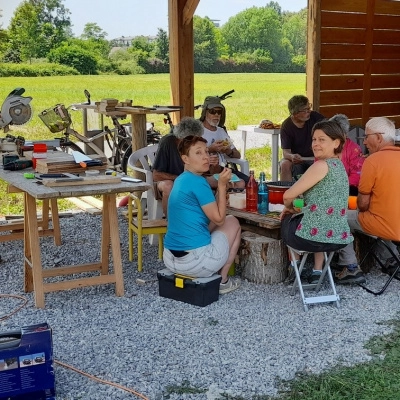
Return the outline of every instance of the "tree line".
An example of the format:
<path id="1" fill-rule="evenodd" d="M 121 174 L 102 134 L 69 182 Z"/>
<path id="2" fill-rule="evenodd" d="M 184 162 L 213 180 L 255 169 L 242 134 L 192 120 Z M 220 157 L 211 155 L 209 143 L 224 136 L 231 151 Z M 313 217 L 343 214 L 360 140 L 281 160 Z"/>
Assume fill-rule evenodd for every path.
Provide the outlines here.
<path id="1" fill-rule="evenodd" d="M 20 73 L 28 76 L 30 69 L 32 74 L 90 74 L 107 73 L 126 74 L 159 73 L 169 72 L 169 41 L 167 32 L 160 27 L 155 38 L 140 36 L 135 37 L 128 46 L 121 46 L 113 40 L 106 40 L 108 34 L 96 23 L 90 22 L 86 24 L 80 37 L 74 37 L 71 28 L 72 24 L 69 10 L 65 6 L 62 0 L 24 0 L 15 11 L 8 29 L 3 29 L 0 24 L 0 76 L 14 75 Z M 306 63 L 306 42 L 307 8 L 297 12 L 282 11 L 278 2 L 271 1 L 263 7 L 251 7 L 233 16 L 222 27 L 216 27 L 211 18 L 195 16 L 193 21 L 194 37 L 194 64 L 195 72 L 304 72 Z"/>

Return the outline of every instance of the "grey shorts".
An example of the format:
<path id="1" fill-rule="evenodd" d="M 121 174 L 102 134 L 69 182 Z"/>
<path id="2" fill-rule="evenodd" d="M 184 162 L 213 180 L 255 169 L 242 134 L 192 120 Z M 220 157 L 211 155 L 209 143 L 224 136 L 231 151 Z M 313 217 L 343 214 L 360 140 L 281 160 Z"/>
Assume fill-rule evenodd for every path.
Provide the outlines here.
<path id="1" fill-rule="evenodd" d="M 229 253 L 229 243 L 227 238 L 224 233 L 218 231 L 211 233 L 211 242 L 209 245 L 197 248 L 189 251 L 188 254 L 181 257 L 175 257 L 169 250 L 165 248 L 163 254 L 163 259 L 166 267 L 175 273 L 186 275 L 193 277 L 209 277 L 219 271 L 227 261 Z"/>

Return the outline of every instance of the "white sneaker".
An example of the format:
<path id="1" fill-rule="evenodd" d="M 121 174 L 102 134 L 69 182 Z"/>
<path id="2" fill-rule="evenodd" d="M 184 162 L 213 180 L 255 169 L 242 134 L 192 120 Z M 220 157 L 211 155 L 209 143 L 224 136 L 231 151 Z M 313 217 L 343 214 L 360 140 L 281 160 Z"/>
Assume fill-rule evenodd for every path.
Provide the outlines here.
<path id="1" fill-rule="evenodd" d="M 219 294 L 225 294 L 235 290 L 240 286 L 240 281 L 232 278 L 228 277 L 228 281 L 225 283 L 220 283 L 219 292 Z"/>

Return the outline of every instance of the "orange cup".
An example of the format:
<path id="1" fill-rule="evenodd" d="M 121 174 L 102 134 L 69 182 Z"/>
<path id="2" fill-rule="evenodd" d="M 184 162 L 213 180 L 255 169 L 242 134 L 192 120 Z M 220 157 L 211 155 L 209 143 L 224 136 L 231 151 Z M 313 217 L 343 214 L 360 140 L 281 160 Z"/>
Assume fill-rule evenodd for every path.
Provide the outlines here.
<path id="1" fill-rule="evenodd" d="M 348 209 L 352 210 L 356 210 L 357 208 L 357 196 L 349 196 L 348 199 Z"/>

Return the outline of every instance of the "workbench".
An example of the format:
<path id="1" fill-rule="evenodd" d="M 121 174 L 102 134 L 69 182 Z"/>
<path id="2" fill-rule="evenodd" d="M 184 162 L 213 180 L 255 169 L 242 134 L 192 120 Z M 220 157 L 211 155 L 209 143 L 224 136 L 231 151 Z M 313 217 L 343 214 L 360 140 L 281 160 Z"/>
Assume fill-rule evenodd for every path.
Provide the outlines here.
<path id="1" fill-rule="evenodd" d="M 147 146 L 147 137 L 146 118 L 147 114 L 167 114 L 173 112 L 181 111 L 181 107 L 176 107 L 172 106 L 168 107 L 159 106 L 155 107 L 130 106 L 120 107 L 115 107 L 115 111 L 110 111 L 104 112 L 98 111 L 98 108 L 96 104 L 92 102 L 91 104 L 79 103 L 74 105 L 75 108 L 83 110 L 83 118 L 84 126 L 83 130 L 87 135 L 88 130 L 87 125 L 87 110 L 92 109 L 107 117 L 115 116 L 120 117 L 126 115 L 130 115 L 131 119 L 132 133 L 132 153 L 137 150 Z"/>
<path id="2" fill-rule="evenodd" d="M 23 172 L 33 172 L 32 168 L 21 171 L 5 171 L 0 168 L 0 179 L 24 192 L 25 209 L 24 214 L 24 289 L 26 293 L 34 291 L 35 307 L 45 308 L 45 293 L 56 291 L 95 285 L 114 283 L 116 296 L 123 296 L 124 290 L 120 244 L 116 203 L 116 193 L 138 192 L 147 191 L 151 187 L 143 182 L 137 183 L 121 181 L 116 183 L 96 184 L 85 184 L 77 186 L 68 186 L 48 187 L 36 183 L 36 179 L 27 179 L 23 177 Z M 102 227 L 100 255 L 100 261 L 95 263 L 60 267 L 47 269 L 42 269 L 36 200 L 47 200 L 73 197 L 90 196 L 103 195 Z M 99 275 L 83 278 L 77 278 L 48 283 L 44 280 L 49 277 L 64 276 L 83 273 L 88 271 L 100 273 Z M 113 273 L 109 268 L 109 262 L 110 248 L 113 267 Z"/>

